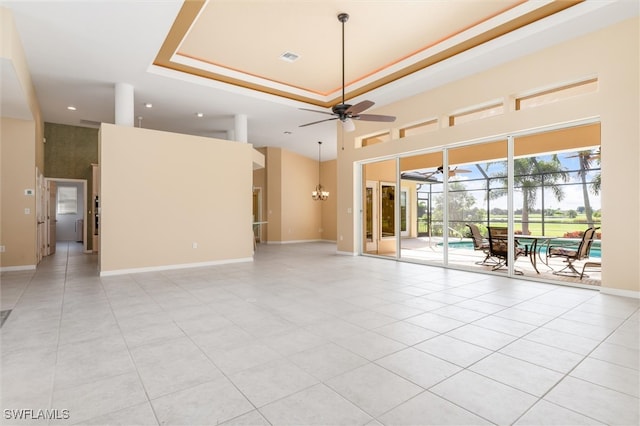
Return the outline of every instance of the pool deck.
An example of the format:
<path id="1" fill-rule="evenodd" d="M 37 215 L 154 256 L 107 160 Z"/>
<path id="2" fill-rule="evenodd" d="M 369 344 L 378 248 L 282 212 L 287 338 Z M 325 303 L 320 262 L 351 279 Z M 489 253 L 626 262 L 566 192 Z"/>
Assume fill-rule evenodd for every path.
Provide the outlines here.
<path id="1" fill-rule="evenodd" d="M 595 268 L 587 268 L 584 278 L 560 276 L 552 273 L 565 267 L 566 263 L 561 258 L 546 258 L 544 251 L 537 261 L 538 274 L 534 269 L 529 257 L 519 257 L 515 264 L 515 269 L 522 272 L 521 278 L 574 285 L 601 286 L 601 272 Z M 402 238 L 401 243 L 401 259 L 409 261 L 422 262 L 435 265 L 443 263 L 444 252 L 441 238 L 418 237 L 420 238 Z M 449 266 L 498 274 L 506 274 L 506 268 L 502 268 L 496 271 L 492 271 L 492 266 L 477 265 L 476 262 L 482 261 L 485 256 L 483 252 L 465 248 L 457 248 L 449 247 L 448 254 Z M 574 262 L 576 269 L 581 271 L 585 262 L 600 262 L 600 257 L 592 257 L 585 261 Z M 448 242 L 457 241 L 472 241 L 469 239 L 454 238 Z M 393 252 L 385 255 L 394 256 Z"/>

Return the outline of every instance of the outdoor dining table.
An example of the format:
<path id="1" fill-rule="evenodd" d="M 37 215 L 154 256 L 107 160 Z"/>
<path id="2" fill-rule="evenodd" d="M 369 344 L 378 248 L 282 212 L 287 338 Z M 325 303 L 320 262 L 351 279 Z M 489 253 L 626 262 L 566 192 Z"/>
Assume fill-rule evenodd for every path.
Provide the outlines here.
<path id="1" fill-rule="evenodd" d="M 518 234 L 513 237 L 518 241 L 523 240 L 531 241 L 528 251 L 530 261 L 535 271 L 539 274 L 540 273 L 537 267 L 537 259 L 538 257 L 548 268 L 553 269 L 548 265 L 548 261 L 546 255 L 544 260 L 540 254 L 540 250 L 544 247 L 546 252 L 550 243 L 552 239 L 557 237 L 549 236 L 545 236 L 523 235 Z"/>

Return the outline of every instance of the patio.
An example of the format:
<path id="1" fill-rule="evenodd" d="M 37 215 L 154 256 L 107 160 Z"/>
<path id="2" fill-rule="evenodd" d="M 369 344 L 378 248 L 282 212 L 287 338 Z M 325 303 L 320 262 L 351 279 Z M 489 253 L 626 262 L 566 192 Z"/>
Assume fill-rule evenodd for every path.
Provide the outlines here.
<path id="1" fill-rule="evenodd" d="M 601 286 L 601 271 L 596 268 L 587 268 L 584 278 L 554 275 L 553 271 L 561 270 L 566 264 L 561 258 L 551 258 L 547 259 L 543 251 L 542 258 L 537 260 L 538 275 L 528 257 L 519 257 L 515 264 L 516 269 L 522 272 L 521 278 L 549 282 L 595 286 Z M 444 257 L 442 238 L 436 237 L 419 237 L 417 238 L 402 238 L 401 243 L 401 259 L 409 261 L 423 262 L 433 264 L 442 264 Z M 482 251 L 472 250 L 472 240 L 468 238 L 449 238 L 449 242 L 453 241 L 460 242 L 469 242 L 469 248 L 448 247 L 448 260 L 449 266 L 473 270 L 492 271 L 492 267 L 475 264 L 484 259 L 485 255 Z M 575 262 L 577 270 L 581 271 L 585 261 L 599 262 L 600 258 L 592 257 L 584 261 Z M 493 272 L 493 273 L 506 275 L 506 267 Z"/>

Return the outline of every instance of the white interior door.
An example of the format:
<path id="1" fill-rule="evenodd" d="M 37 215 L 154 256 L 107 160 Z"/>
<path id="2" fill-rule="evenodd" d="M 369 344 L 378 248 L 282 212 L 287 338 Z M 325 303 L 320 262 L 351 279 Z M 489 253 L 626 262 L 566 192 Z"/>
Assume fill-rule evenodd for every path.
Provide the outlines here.
<path id="1" fill-rule="evenodd" d="M 36 191 L 36 207 L 37 229 L 37 263 L 39 263 L 43 257 L 47 255 L 47 250 L 46 246 L 47 242 L 46 237 L 47 193 L 46 188 L 46 182 L 43 176 L 36 167 L 36 178 L 37 182 Z"/>

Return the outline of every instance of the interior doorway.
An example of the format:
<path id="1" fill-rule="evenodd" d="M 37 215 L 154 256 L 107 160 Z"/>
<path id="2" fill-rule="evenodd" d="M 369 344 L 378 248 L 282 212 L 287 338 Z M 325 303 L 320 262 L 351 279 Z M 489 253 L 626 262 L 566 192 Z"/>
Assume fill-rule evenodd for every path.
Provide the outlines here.
<path id="1" fill-rule="evenodd" d="M 254 239 L 255 243 L 259 243 L 263 241 L 262 232 L 262 226 L 263 222 L 262 217 L 262 187 L 254 187 L 253 190 L 252 206 L 253 220 L 253 225 Z"/>
<path id="2" fill-rule="evenodd" d="M 87 181 L 79 179 L 46 178 L 47 197 L 46 216 L 46 255 L 54 255 L 57 242 L 74 242 L 82 244 L 83 251 L 87 253 Z"/>

